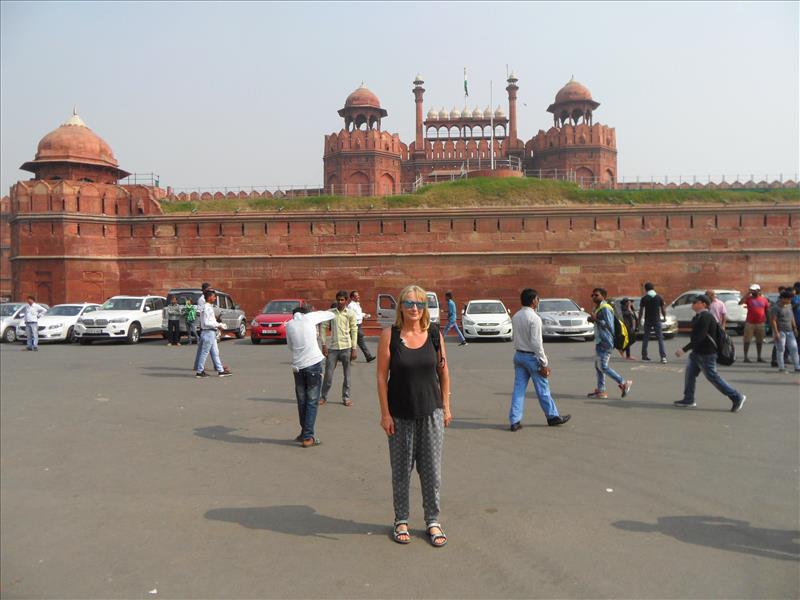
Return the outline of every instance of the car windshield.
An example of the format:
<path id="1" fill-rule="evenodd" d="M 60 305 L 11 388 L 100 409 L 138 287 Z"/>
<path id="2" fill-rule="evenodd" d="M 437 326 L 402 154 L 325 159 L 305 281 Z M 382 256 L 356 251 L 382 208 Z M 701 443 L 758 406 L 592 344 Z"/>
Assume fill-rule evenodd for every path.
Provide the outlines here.
<path id="1" fill-rule="evenodd" d="M 75 316 L 79 314 L 82 308 L 81 306 L 76 306 L 62 305 L 60 306 L 55 306 L 46 312 L 46 316 Z"/>
<path id="2" fill-rule="evenodd" d="M 139 310 L 142 304 L 142 298 L 111 298 L 102 305 L 102 310 Z"/>
<path id="3" fill-rule="evenodd" d="M 506 311 L 502 303 L 498 302 L 479 302 L 475 303 L 470 303 L 467 309 L 467 314 L 504 314 Z"/>
<path id="4" fill-rule="evenodd" d="M 721 293 L 716 293 L 716 298 L 723 302 L 727 302 L 732 301 L 739 302 L 741 298 L 741 294 L 737 292 L 725 292 Z"/>
<path id="5" fill-rule="evenodd" d="M 201 295 L 201 292 L 187 291 L 185 292 L 181 292 L 169 293 L 167 296 L 167 304 L 171 303 L 170 297 L 175 296 L 178 304 L 185 305 L 187 298 L 192 300 L 192 304 L 197 304 L 198 301 Z"/>
<path id="6" fill-rule="evenodd" d="M 427 296 L 428 307 L 429 309 L 434 308 L 439 308 L 438 301 L 436 295 L 432 293 L 428 293 Z"/>
<path id="7" fill-rule="evenodd" d="M 13 315 L 16 310 L 22 305 L 20 304 L 2 304 L 0 307 L 0 316 L 5 317 Z"/>
<path id="8" fill-rule="evenodd" d="M 265 307 L 263 311 L 264 314 L 291 314 L 296 307 L 300 306 L 300 301 L 270 301 Z"/>
<path id="9" fill-rule="evenodd" d="M 580 309 L 572 300 L 542 300 L 538 307 L 538 312 L 556 312 L 575 311 L 579 311 Z"/>

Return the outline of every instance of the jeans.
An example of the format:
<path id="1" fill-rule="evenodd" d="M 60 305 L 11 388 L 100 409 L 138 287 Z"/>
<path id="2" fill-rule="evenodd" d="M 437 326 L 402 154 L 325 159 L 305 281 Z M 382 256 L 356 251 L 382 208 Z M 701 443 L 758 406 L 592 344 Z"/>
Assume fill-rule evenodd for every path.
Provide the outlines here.
<path id="1" fill-rule="evenodd" d="M 370 360 L 372 357 L 371 353 L 365 342 L 364 334 L 363 333 L 362 324 L 358 324 L 357 344 L 363 353 L 366 360 Z"/>
<path id="2" fill-rule="evenodd" d="M 465 338 L 463 334 L 455 321 L 451 321 L 453 322 L 449 322 L 443 334 L 443 337 L 446 337 L 451 329 L 455 329 L 456 332 L 459 338 L 460 342 L 464 342 Z"/>
<path id="3" fill-rule="evenodd" d="M 512 425 L 522 421 L 524 411 L 525 395 L 529 378 L 533 381 L 534 387 L 542 409 L 548 419 L 560 416 L 550 392 L 548 379 L 539 373 L 540 363 L 538 358 L 533 354 L 517 351 L 514 356 L 514 363 L 515 375 L 511 406 L 509 413 L 509 420 Z"/>
<path id="4" fill-rule="evenodd" d="M 797 340 L 793 331 L 779 331 L 775 342 L 776 352 L 776 357 L 778 368 L 782 370 L 785 368 L 785 359 L 784 354 L 786 349 L 788 349 L 790 357 L 794 365 L 795 371 L 800 371 L 800 358 L 798 355 L 798 347 Z"/>
<path id="5" fill-rule="evenodd" d="M 612 349 L 605 349 L 598 345 L 596 348 L 596 355 L 595 366 L 597 378 L 597 391 L 605 392 L 605 375 L 607 375 L 619 384 L 623 384 L 625 382 L 624 378 L 612 369 L 609 365 L 610 358 Z"/>
<path id="6" fill-rule="evenodd" d="M 180 320 L 168 320 L 168 342 L 172 344 L 176 344 L 180 343 Z"/>
<path id="7" fill-rule="evenodd" d="M 198 331 L 197 333 L 196 325 L 194 321 L 186 321 L 187 331 L 187 343 L 191 343 L 193 337 L 199 345 Z"/>
<path id="8" fill-rule="evenodd" d="M 717 354 L 699 354 L 696 352 L 691 352 L 688 360 L 685 374 L 684 401 L 689 401 L 694 402 L 695 396 L 696 380 L 701 371 L 712 385 L 723 394 L 733 401 L 737 401 L 741 399 L 741 394 L 724 381 L 716 370 Z"/>
<path id="9" fill-rule="evenodd" d="M 204 371 L 206 360 L 210 352 L 213 365 L 217 372 L 222 372 L 224 368 L 220 358 L 217 343 L 215 330 L 202 330 L 200 336 L 200 344 L 198 348 L 198 358 L 194 368 L 196 372 Z"/>
<path id="10" fill-rule="evenodd" d="M 349 348 L 339 350 L 329 349 L 326 361 L 323 385 L 321 397 L 326 400 L 333 382 L 333 377 L 337 362 L 341 362 L 343 366 L 344 376 L 344 380 L 342 388 L 342 400 L 346 401 L 350 399 L 350 383 L 351 349 Z"/>
<path id="11" fill-rule="evenodd" d="M 33 349 L 38 347 L 38 323 L 25 323 L 25 325 L 27 340 L 26 347 L 29 349 Z"/>
<path id="12" fill-rule="evenodd" d="M 315 439 L 315 422 L 317 415 L 321 387 L 323 360 L 316 364 L 294 373 L 295 388 L 302 439 Z"/>
<path id="13" fill-rule="evenodd" d="M 662 322 L 658 320 L 656 321 L 645 321 L 643 330 L 642 347 L 642 358 L 645 359 L 648 357 L 648 347 L 649 337 L 651 330 L 656 334 L 659 346 L 660 358 L 666 358 L 666 354 L 662 329 Z"/>

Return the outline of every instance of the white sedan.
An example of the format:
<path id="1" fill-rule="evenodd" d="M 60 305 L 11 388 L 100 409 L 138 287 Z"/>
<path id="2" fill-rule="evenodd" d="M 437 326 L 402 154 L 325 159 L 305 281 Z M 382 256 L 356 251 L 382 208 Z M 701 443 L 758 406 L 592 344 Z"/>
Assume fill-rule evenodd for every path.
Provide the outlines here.
<path id="1" fill-rule="evenodd" d="M 53 306 L 38 321 L 39 341 L 60 341 L 70 343 L 76 342 L 75 326 L 79 318 L 99 309 L 101 305 L 89 303 L 80 304 L 62 304 Z M 18 340 L 23 341 L 27 340 L 27 334 L 24 324 L 19 324 L 16 329 L 16 336 Z"/>
<path id="2" fill-rule="evenodd" d="M 485 299 L 469 301 L 462 315 L 462 323 L 464 336 L 468 339 L 489 338 L 500 338 L 510 342 L 513 337 L 513 333 L 510 313 L 500 300 Z"/>
<path id="3" fill-rule="evenodd" d="M 542 337 L 582 337 L 587 341 L 594 340 L 594 325 L 588 321 L 590 315 L 580 307 L 573 300 L 566 298 L 552 298 L 550 299 L 541 299 L 537 308 L 538 313 L 542 320 Z"/>

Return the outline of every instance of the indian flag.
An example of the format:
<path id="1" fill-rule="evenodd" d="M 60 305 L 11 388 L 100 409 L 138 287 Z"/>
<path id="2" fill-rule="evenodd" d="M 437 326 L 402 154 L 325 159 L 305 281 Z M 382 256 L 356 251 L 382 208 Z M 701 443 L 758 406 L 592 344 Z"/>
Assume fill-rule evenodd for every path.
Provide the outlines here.
<path id="1" fill-rule="evenodd" d="M 465 96 L 468 96 L 468 87 L 467 74 L 467 70 L 465 66 L 464 71 L 464 90 Z"/>

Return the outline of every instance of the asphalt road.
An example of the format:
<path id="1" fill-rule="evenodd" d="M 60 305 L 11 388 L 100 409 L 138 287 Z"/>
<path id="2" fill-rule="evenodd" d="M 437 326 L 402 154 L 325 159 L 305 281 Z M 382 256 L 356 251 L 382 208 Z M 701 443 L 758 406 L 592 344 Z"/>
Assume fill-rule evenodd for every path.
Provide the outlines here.
<path id="1" fill-rule="evenodd" d="M 674 408 L 671 402 L 681 397 L 683 360 L 666 364 L 613 361 L 613 365 L 636 382 L 624 401 L 615 389 L 607 401 L 585 398 L 594 386 L 592 343 L 564 342 L 546 344 L 553 365 L 552 386 L 560 411 L 574 416 L 566 426 L 548 428 L 531 389 L 522 431 L 508 432 L 506 419 L 512 383 L 510 343 L 448 344 L 453 386 L 454 421 L 445 438 L 442 520 L 450 541 L 444 549 L 431 548 L 424 536 L 418 483 L 412 485 L 412 544 L 400 547 L 389 539 L 392 510 L 387 443 L 379 426 L 374 364 L 354 364 L 353 408 L 344 408 L 333 394 L 316 422 L 322 446 L 303 450 L 291 439 L 299 432 L 287 347 L 226 340 L 221 355 L 236 375 L 225 379 L 195 380 L 191 368 L 194 347 L 169 348 L 159 339 L 137 345 L 45 346 L 36 354 L 1 345 L 1 590 L 3 598 L 404 598 L 797 598 L 800 576 L 800 407 L 800 377 L 778 374 L 767 365 L 739 364 L 722 370 L 724 378 L 749 396 L 742 413 L 729 413 L 730 403 L 701 378 L 695 410 Z M 670 356 L 685 338 L 668 342 Z"/>

